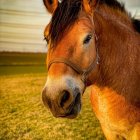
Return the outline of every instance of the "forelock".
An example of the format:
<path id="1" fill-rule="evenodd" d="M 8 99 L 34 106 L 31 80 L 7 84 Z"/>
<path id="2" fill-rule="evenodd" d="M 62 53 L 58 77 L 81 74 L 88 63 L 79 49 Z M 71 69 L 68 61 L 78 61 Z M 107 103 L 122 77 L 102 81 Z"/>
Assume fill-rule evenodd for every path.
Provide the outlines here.
<path id="1" fill-rule="evenodd" d="M 49 31 L 49 37 L 50 37 L 52 42 L 56 42 L 60 39 L 61 39 L 65 32 L 67 30 L 71 27 L 78 18 L 79 14 L 81 10 L 82 2 L 82 0 L 64 0 L 60 3 L 59 4 L 52 17 Z"/>

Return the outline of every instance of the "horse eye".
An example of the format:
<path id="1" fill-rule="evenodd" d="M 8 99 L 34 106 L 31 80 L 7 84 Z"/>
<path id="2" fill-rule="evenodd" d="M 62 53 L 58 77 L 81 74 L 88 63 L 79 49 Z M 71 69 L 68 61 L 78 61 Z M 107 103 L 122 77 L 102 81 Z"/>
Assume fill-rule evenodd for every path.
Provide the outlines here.
<path id="1" fill-rule="evenodd" d="M 92 35 L 87 35 L 83 42 L 84 44 L 88 44 L 92 37 Z"/>

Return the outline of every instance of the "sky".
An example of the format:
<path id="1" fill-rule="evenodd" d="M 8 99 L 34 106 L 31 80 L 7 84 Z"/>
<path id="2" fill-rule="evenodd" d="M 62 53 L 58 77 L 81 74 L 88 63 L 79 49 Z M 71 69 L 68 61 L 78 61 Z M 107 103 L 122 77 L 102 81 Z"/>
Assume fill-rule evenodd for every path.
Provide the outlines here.
<path id="1" fill-rule="evenodd" d="M 42 0 L 0 0 L 0 51 L 6 51 L 27 52 L 46 52 L 47 50 L 46 43 L 43 39 L 43 32 L 45 27 L 50 20 L 51 16 L 47 12 L 43 4 Z M 138 15 L 136 16 L 140 18 L 140 0 L 123 0 L 128 10 L 132 12 L 132 15 Z"/>

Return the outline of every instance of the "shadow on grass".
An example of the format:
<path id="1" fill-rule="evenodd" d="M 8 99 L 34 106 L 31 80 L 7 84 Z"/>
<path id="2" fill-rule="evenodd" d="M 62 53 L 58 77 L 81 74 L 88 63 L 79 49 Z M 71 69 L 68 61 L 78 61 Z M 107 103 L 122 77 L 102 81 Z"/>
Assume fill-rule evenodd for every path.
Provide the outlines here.
<path id="1" fill-rule="evenodd" d="M 40 53 L 10 53 L 2 52 L 4 53 L 0 53 L 0 75 L 11 75 L 22 74 L 39 73 L 46 73 L 46 66 L 45 64 L 46 54 Z"/>
<path id="2" fill-rule="evenodd" d="M 41 65 L 34 65 L 24 66 L 20 65 L 22 66 L 16 65 L 18 66 L 14 66 L 10 65 L 12 66 L 0 66 L 0 75 L 11 75 L 24 74 L 39 73 L 44 73 L 48 72 L 46 71 L 46 67 Z"/>

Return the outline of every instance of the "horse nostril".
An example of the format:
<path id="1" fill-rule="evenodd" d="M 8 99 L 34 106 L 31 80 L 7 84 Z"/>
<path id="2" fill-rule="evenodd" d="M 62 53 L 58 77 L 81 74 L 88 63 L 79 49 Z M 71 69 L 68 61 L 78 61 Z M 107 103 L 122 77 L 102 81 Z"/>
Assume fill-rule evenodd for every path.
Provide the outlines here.
<path id="1" fill-rule="evenodd" d="M 65 90 L 61 93 L 63 94 L 60 104 L 61 107 L 65 106 L 64 105 L 68 100 L 70 96 L 70 93 L 67 91 Z"/>

